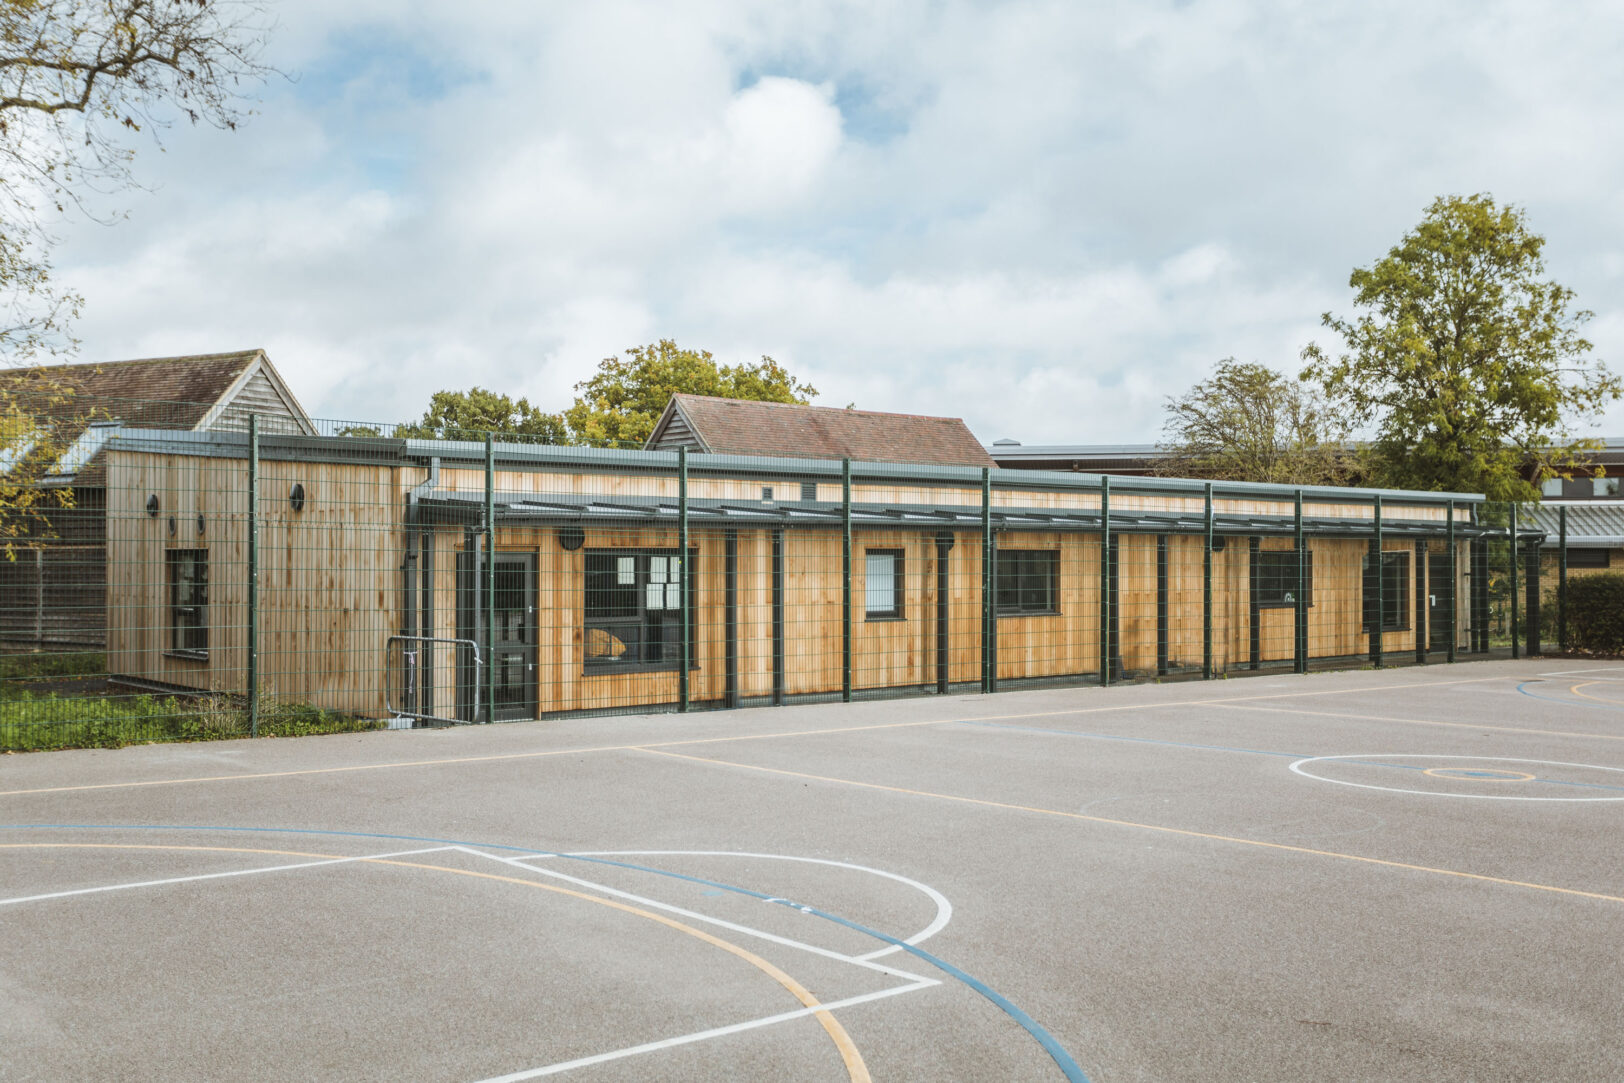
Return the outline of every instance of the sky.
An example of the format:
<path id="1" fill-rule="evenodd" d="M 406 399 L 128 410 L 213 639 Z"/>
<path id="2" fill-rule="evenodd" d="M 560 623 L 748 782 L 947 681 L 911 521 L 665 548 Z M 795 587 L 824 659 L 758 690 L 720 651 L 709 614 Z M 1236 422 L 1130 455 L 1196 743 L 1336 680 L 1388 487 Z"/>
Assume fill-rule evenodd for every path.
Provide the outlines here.
<path id="1" fill-rule="evenodd" d="M 125 214 L 110 226 L 77 217 L 56 229 L 58 278 L 84 295 L 80 358 L 95 361 L 263 347 L 313 417 L 384 421 L 419 417 L 433 391 L 483 386 L 559 411 L 602 358 L 666 337 L 734 364 L 771 356 L 819 390 L 818 404 L 962 417 L 985 443 L 1154 443 L 1167 401 L 1231 356 L 1295 374 L 1304 344 L 1332 345 L 1321 313 L 1353 314 L 1348 273 L 1385 255 L 1439 195 L 1485 192 L 1520 207 L 1546 240 L 1546 271 L 1596 314 L 1586 329 L 1599 357 L 1624 370 L 1624 15 L 1616 0 L 1563 3 L 1187 0 L 953 2 L 393 0 L 280 0 L 264 57 L 284 74 L 252 90 L 254 115 L 235 132 L 179 123 L 134 143 L 142 188 L 104 204 Z M 1578 430 L 1624 436 L 1624 406 Z"/>

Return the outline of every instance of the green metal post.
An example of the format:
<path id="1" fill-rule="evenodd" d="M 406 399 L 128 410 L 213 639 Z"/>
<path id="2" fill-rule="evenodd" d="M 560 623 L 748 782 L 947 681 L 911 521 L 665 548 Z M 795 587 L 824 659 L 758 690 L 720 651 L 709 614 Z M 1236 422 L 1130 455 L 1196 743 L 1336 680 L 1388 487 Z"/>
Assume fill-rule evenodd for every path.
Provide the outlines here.
<path id="1" fill-rule="evenodd" d="M 1294 611 L 1294 669 L 1298 674 L 1308 673 L 1308 638 L 1306 593 L 1307 583 L 1302 491 L 1299 487 L 1295 492 L 1294 507 L 1294 543 L 1296 558 L 1296 587 Z"/>
<path id="2" fill-rule="evenodd" d="M 1110 556 L 1111 541 L 1110 524 L 1110 480 L 1108 475 L 1101 477 L 1101 560 L 1099 626 L 1100 655 L 1099 660 L 1099 682 L 1102 687 L 1110 684 L 1111 657 Z"/>
<path id="3" fill-rule="evenodd" d="M 1455 536 L 1455 506 L 1453 500 L 1448 500 L 1447 505 L 1446 543 L 1448 550 L 1448 566 L 1449 570 L 1447 624 L 1449 635 L 1447 650 L 1447 661 L 1451 663 L 1456 661 L 1457 646 L 1458 584 L 1458 564 L 1457 544 Z"/>
<path id="4" fill-rule="evenodd" d="M 984 694 L 994 691 L 993 677 L 996 662 L 993 644 L 994 629 L 996 618 L 994 591 L 992 545 L 990 468 L 984 467 L 982 471 L 982 615 L 981 690 Z"/>
<path id="5" fill-rule="evenodd" d="M 485 721 L 494 722 L 497 679 L 497 668 L 495 655 L 496 633 L 495 591 L 496 573 L 494 484 L 495 474 L 494 436 L 488 432 L 485 441 L 484 521 L 485 575 L 485 613 L 486 617 L 485 640 L 486 663 L 484 670 L 487 689 L 485 708 Z"/>
<path id="6" fill-rule="evenodd" d="M 1566 653 L 1569 643 L 1567 619 L 1568 569 L 1567 540 L 1567 506 L 1559 506 L 1559 543 L 1557 609 L 1558 639 L 1559 652 Z"/>
<path id="7" fill-rule="evenodd" d="M 681 609 L 681 641 L 678 689 L 678 712 L 688 712 L 690 705 L 691 625 L 691 605 L 688 593 L 695 577 L 689 566 L 690 549 L 689 528 L 687 448 L 679 445 L 678 458 L 679 598 Z"/>
<path id="8" fill-rule="evenodd" d="M 1373 516 L 1374 534 L 1374 551 L 1371 558 L 1375 577 L 1375 613 L 1369 641 L 1370 661 L 1374 668 L 1383 668 L 1383 631 L 1385 623 L 1385 556 L 1383 546 L 1382 499 L 1378 493 L 1374 498 Z"/>
<path id="9" fill-rule="evenodd" d="M 1521 658 L 1521 646 L 1518 631 L 1520 612 L 1519 587 L 1519 563 L 1520 559 L 1517 524 L 1517 503 L 1511 503 L 1510 508 L 1508 531 L 1510 566 L 1510 611 L 1511 655 L 1513 659 Z"/>
<path id="10" fill-rule="evenodd" d="M 1204 540 L 1203 563 L 1203 679 L 1209 680 L 1214 677 L 1212 563 L 1214 526 L 1213 483 L 1207 482 L 1204 490 L 1205 496 L 1203 536 Z"/>
<path id="11" fill-rule="evenodd" d="M 853 685 L 853 615 L 852 596 L 853 562 L 852 539 L 851 464 L 850 458 L 842 458 L 842 702 L 851 702 Z"/>
<path id="12" fill-rule="evenodd" d="M 251 737 L 257 737 L 260 704 L 259 677 L 259 579 L 260 565 L 259 542 L 259 482 L 260 452 L 258 415 L 252 412 L 249 417 L 248 488 L 248 543 L 247 598 L 248 615 L 246 635 L 247 694 Z"/>

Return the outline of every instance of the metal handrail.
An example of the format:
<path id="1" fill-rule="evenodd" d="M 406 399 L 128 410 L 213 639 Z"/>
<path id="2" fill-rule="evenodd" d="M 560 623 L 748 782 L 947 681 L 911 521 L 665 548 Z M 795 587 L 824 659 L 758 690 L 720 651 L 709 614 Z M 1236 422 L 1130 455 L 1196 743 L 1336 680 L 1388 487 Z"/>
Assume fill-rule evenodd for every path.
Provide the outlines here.
<path id="1" fill-rule="evenodd" d="M 395 642 L 428 644 L 441 643 L 467 646 L 471 649 L 475 671 L 473 685 L 472 718 L 478 720 L 480 707 L 480 675 L 483 664 L 478 643 L 472 639 L 392 635 L 386 639 L 385 707 L 394 717 L 408 717 L 418 720 L 442 722 L 453 724 L 467 724 L 469 720 L 407 710 L 392 703 L 392 690 L 388 677 L 388 651 Z M 403 656 L 407 662 L 407 687 L 415 687 L 415 680 L 418 670 L 418 650 L 403 650 Z"/>

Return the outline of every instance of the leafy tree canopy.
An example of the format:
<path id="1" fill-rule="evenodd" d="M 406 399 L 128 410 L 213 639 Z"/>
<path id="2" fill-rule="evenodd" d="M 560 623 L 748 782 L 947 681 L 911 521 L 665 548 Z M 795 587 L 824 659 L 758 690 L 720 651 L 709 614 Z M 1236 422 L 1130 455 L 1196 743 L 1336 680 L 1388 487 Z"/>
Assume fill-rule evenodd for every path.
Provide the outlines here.
<path id="1" fill-rule="evenodd" d="M 1341 337 L 1347 350 L 1335 358 L 1312 343 L 1304 351 L 1303 379 L 1316 381 L 1353 424 L 1374 428 L 1368 464 L 1373 484 L 1413 489 L 1481 492 L 1495 500 L 1537 500 L 1538 479 L 1577 468 L 1593 444 L 1570 435 L 1575 422 L 1592 422 L 1624 389 L 1578 332 L 1593 313 L 1573 308 L 1574 292 L 1544 277 L 1543 237 L 1529 231 L 1523 211 L 1481 195 L 1435 199 L 1420 224 L 1371 267 L 1354 269 L 1349 281 L 1362 314 L 1350 321 L 1325 313 L 1322 322 Z M 1527 463 L 1534 463 L 1532 483 L 1522 475 Z"/>
<path id="2" fill-rule="evenodd" d="M 1346 484 L 1354 468 L 1347 447 L 1348 431 L 1316 390 L 1262 365 L 1228 358 L 1218 364 L 1213 374 L 1180 396 L 1168 398 L 1162 446 L 1167 455 L 1157 463 L 1157 473 L 1169 476 L 1302 484 Z"/>
<path id="3" fill-rule="evenodd" d="M 65 336 L 80 299 L 53 281 L 50 266 L 51 237 L 43 215 L 134 184 L 128 166 L 134 154 L 131 136 L 164 126 L 169 116 L 184 115 L 194 122 L 234 128 L 245 112 L 243 93 L 269 71 L 257 58 L 270 22 L 257 0 L 0 0 L 0 269 L 0 352 L 14 361 L 73 345 Z"/>
<path id="4" fill-rule="evenodd" d="M 565 426 L 560 415 L 545 412 L 533 406 L 524 397 L 515 401 L 506 395 L 476 387 L 466 392 L 438 391 L 431 398 L 430 406 L 418 422 L 403 424 L 396 429 L 396 436 L 403 437 L 450 439 L 482 439 L 486 433 L 526 437 L 537 443 L 557 444 L 566 442 Z M 375 435 L 355 428 L 351 435 Z"/>
<path id="5" fill-rule="evenodd" d="M 680 393 L 773 402 L 807 404 L 817 395 L 816 389 L 798 379 L 768 356 L 753 364 L 719 365 L 708 351 L 681 350 L 671 339 L 630 349 L 623 356 L 604 358 L 594 376 L 576 385 L 577 397 L 565 413 L 572 442 L 592 445 L 641 447 L 673 394 Z"/>

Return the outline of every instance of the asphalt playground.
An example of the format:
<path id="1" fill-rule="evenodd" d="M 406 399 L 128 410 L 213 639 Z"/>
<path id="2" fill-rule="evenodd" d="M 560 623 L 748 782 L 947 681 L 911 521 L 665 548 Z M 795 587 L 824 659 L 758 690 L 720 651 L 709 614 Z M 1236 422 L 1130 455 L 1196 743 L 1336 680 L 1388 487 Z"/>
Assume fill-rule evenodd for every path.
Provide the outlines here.
<path id="1" fill-rule="evenodd" d="M 1541 659 L 1180 684 L 1077 688 L 679 715 L 667 714 L 0 757 L 0 1079 L 691 1080 L 1611 1080 L 1624 1078 L 1624 664 Z"/>

